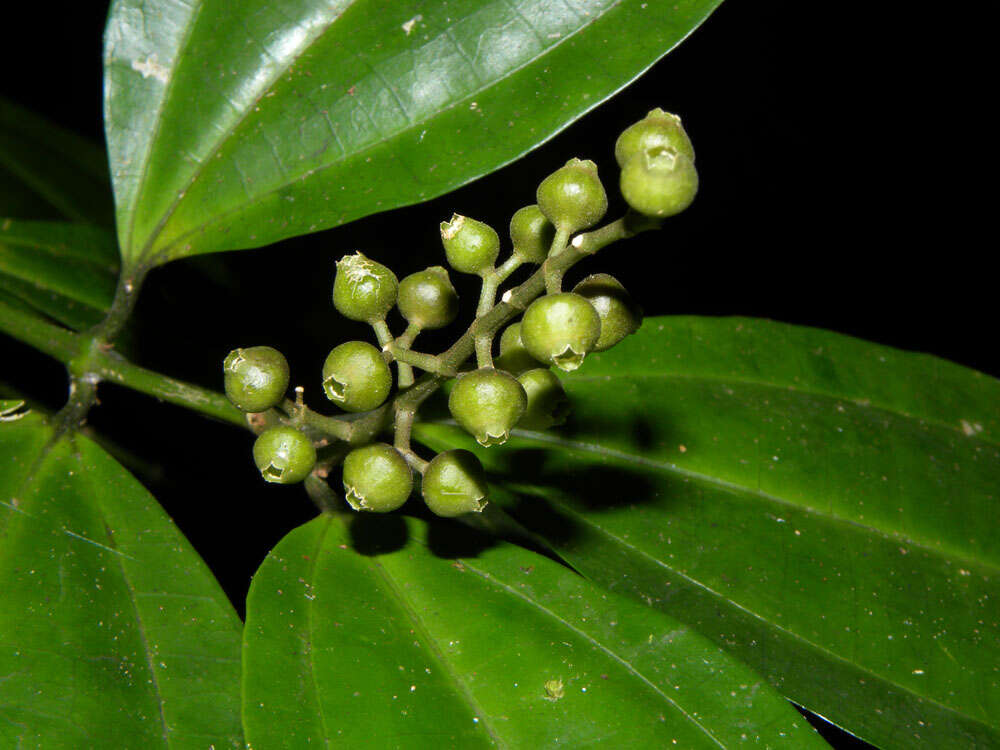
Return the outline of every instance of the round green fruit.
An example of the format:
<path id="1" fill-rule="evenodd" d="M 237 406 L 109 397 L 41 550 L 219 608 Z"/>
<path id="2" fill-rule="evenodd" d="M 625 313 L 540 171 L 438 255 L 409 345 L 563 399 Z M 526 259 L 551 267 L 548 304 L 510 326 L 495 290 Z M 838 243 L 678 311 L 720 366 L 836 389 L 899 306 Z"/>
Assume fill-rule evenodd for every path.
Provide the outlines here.
<path id="1" fill-rule="evenodd" d="M 333 293 L 333 304 L 340 313 L 351 320 L 372 323 L 383 320 L 388 312 L 396 304 L 398 285 L 397 278 L 391 270 L 359 253 L 347 256 L 337 262 Z"/>
<path id="2" fill-rule="evenodd" d="M 268 429 L 257 438 L 253 447 L 253 455 L 255 463 L 263 478 L 269 482 L 284 484 L 294 484 L 302 481 L 311 473 L 316 461 L 316 451 L 311 441 L 301 432 L 291 427 L 281 426 Z"/>
<path id="3" fill-rule="evenodd" d="M 526 371 L 519 376 L 518 380 L 524 388 L 527 395 L 527 408 L 518 426 L 523 429 L 544 430 L 564 423 L 569 414 L 570 407 L 569 400 L 559 379 L 548 368 L 539 368 Z"/>
<path id="4" fill-rule="evenodd" d="M 512 429 L 524 413 L 527 405 L 527 397 L 521 384 L 509 373 L 491 368 L 482 368 L 459 377 L 449 397 L 449 410 L 456 421 L 482 445 L 488 447 L 506 442 Z"/>
<path id="5" fill-rule="evenodd" d="M 513 216 L 510 223 L 510 234 L 514 254 L 527 263 L 541 264 L 547 257 L 555 236 L 555 228 L 545 216 L 537 205 L 533 204 L 519 209 Z"/>
<path id="6" fill-rule="evenodd" d="M 439 516 L 452 517 L 472 512 L 481 512 L 485 506 L 488 491 L 485 473 L 481 464 L 474 454 L 466 450 L 457 449 L 440 453 L 430 462 L 424 471 L 421 488 L 424 499 L 429 509 Z"/>
<path id="7" fill-rule="evenodd" d="M 598 176 L 596 164 L 589 160 L 582 160 L 574 158 L 543 180 L 536 192 L 537 205 L 545 217 L 558 229 L 571 233 L 593 226 L 605 215 L 608 205 L 606 192 Z"/>
<path id="8" fill-rule="evenodd" d="M 511 373 L 516 376 L 527 370 L 539 367 L 543 365 L 529 353 L 521 338 L 521 322 L 515 322 L 506 328 L 501 335 L 499 345 L 500 353 L 496 360 L 497 368 Z"/>
<path id="9" fill-rule="evenodd" d="M 658 108 L 649 112 L 645 118 L 635 123 L 622 132 L 615 145 L 615 157 L 621 169 L 634 157 L 655 148 L 673 148 L 676 152 L 685 156 L 693 162 L 695 158 L 693 146 L 678 116 Z"/>
<path id="10" fill-rule="evenodd" d="M 397 305 L 402 315 L 407 322 L 421 329 L 436 329 L 449 325 L 457 316 L 459 309 L 458 295 L 450 280 L 447 270 L 440 266 L 435 266 L 406 277 L 400 282 Z"/>
<path id="11" fill-rule="evenodd" d="M 678 214 L 689 206 L 693 201 L 698 189 L 698 175 L 692 160 L 670 147 L 651 149 L 632 158 L 622 170 L 620 180 L 621 193 L 631 208 L 646 216 L 665 218 Z"/>
<path id="12" fill-rule="evenodd" d="M 236 407 L 245 412 L 255 413 L 265 411 L 278 404 L 283 398 L 289 383 L 289 366 L 284 356 L 274 348 L 262 346 L 237 349 L 230 352 L 224 360 L 224 386 L 227 397 Z"/>
<path id="13" fill-rule="evenodd" d="M 392 383 L 391 373 L 380 351 L 368 342 L 352 341 L 338 345 L 327 356 L 322 369 L 322 383 L 324 391 L 329 399 L 348 412 L 360 412 L 372 410 L 383 404 L 390 391 Z"/>
<path id="14" fill-rule="evenodd" d="M 642 310 L 625 289 L 615 278 L 607 274 L 594 274 L 585 278 L 574 287 L 573 292 L 584 297 L 593 305 L 601 320 L 601 334 L 594 348 L 598 352 L 607 350 L 638 330 L 642 321 Z"/>
<path id="15" fill-rule="evenodd" d="M 442 241 L 449 264 L 456 270 L 463 273 L 482 275 L 492 270 L 499 254 L 500 246 L 499 237 L 496 231 L 486 224 L 455 213 L 450 221 L 441 223 L 440 230 Z"/>
<path id="16" fill-rule="evenodd" d="M 575 371 L 582 363 L 586 354 L 593 350 L 601 335 L 601 321 L 597 312 L 587 299 L 578 294 L 570 293 L 558 293 L 537 298 L 527 309 L 521 322 L 521 338 L 529 353 L 544 365 L 554 365 L 565 371 Z"/>
<path id="17" fill-rule="evenodd" d="M 382 513 L 393 511 L 403 505 L 412 492 L 413 478 L 411 468 L 397 449 L 385 443 L 375 443 L 352 450 L 345 458 L 343 466 L 343 481 L 346 499 L 353 509 Z"/>

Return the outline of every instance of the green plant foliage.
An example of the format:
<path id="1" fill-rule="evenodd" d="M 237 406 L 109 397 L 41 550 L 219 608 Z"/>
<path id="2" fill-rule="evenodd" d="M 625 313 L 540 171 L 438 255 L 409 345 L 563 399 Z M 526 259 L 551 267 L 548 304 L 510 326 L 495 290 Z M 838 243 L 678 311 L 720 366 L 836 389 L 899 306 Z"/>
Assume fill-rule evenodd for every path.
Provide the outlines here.
<path id="1" fill-rule="evenodd" d="M 86 224 L 0 219 L 0 292 L 6 293 L 5 299 L 16 298 L 26 307 L 71 328 L 81 330 L 95 324 L 103 317 L 110 305 L 114 294 L 118 262 L 114 235 L 108 230 Z"/>
<path id="2" fill-rule="evenodd" d="M 15 401 L 0 402 L 0 652 L 0 747 L 89 748 L 107 747 L 168 748 L 243 747 L 238 699 L 240 622 L 211 574 L 152 497 L 106 453 L 81 435 L 60 438 L 37 412 L 24 413 Z"/>
<path id="3" fill-rule="evenodd" d="M 511 493 L 491 492 L 491 499 L 545 538 L 571 564 L 596 582 L 633 595 L 703 633 L 768 677 L 788 697 L 877 745 L 888 747 L 991 747 L 1000 743 L 1000 541 L 995 530 L 1000 480 L 1000 381 L 932 357 L 898 351 L 822 331 L 752 319 L 653 318 L 611 353 L 593 356 L 579 372 L 563 380 L 575 411 L 561 435 L 516 431 L 504 450 L 477 451 L 489 471 L 504 472 L 516 465 Z M 453 426 L 424 426 L 414 434 L 437 449 L 477 447 Z"/>
<path id="4" fill-rule="evenodd" d="M 266 245 L 286 237 L 335 226 L 364 215 L 436 196 L 489 172 L 527 152 L 628 83 L 692 31 L 721 0 L 682 0 L 668 4 L 627 0 L 586 0 L 575 2 L 480 0 L 452 3 L 292 0 L 278 7 L 266 0 L 227 1 L 115 0 L 105 38 L 106 129 L 115 190 L 121 251 L 129 266 L 156 263 L 193 254 Z M 600 58 L 599 70 L 587 63 Z"/>
<path id="5" fill-rule="evenodd" d="M 107 159 L 103 149 L 88 140 L 54 125 L 38 115 L 0 98 L 0 205 L 4 216 L 26 219 L 60 218 L 109 226 L 114 222 Z"/>
<path id="6" fill-rule="evenodd" d="M 243 679 L 244 722 L 248 742 L 257 749 L 315 746 L 372 747 L 673 747 L 735 747 L 750 743 L 772 747 L 825 747 L 804 720 L 759 677 L 673 618 L 595 587 L 549 559 L 507 543 L 476 549 L 489 541 L 462 527 L 400 518 L 365 519 L 324 516 L 291 532 L 269 555 L 254 578 L 248 600 Z M 398 544 L 386 539 L 386 522 L 397 520 Z"/>

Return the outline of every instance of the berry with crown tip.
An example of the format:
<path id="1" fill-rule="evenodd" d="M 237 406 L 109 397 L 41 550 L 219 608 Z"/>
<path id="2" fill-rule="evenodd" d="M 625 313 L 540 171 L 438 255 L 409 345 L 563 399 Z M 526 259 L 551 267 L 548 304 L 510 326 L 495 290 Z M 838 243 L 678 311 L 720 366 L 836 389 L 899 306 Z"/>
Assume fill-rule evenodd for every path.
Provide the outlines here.
<path id="1" fill-rule="evenodd" d="M 226 395 L 235 406 L 244 412 L 255 413 L 265 411 L 278 404 L 283 398 L 289 383 L 289 366 L 284 356 L 274 348 L 266 346 L 257 346 L 232 350 L 224 360 L 224 386 Z"/>
<path id="2" fill-rule="evenodd" d="M 256 440 L 253 447 L 254 461 L 262 476 L 268 482 L 284 484 L 294 484 L 302 481 L 311 473 L 316 461 L 316 451 L 308 437 L 296 429 L 286 426 L 278 426 L 266 430 Z"/>
<path id="3" fill-rule="evenodd" d="M 458 295 L 450 280 L 447 270 L 440 266 L 435 266 L 406 276 L 399 284 L 397 306 L 405 320 L 421 329 L 436 329 L 449 325 L 458 315 Z"/>
<path id="4" fill-rule="evenodd" d="M 548 368 L 537 368 L 525 372 L 518 376 L 518 380 L 524 388 L 527 395 L 527 408 L 518 426 L 523 429 L 542 430 L 563 424 L 568 417 L 570 408 L 569 400 L 559 379 Z"/>
<path id="5" fill-rule="evenodd" d="M 607 274 L 600 273 L 588 276 L 574 287 L 573 292 L 584 297 L 593 305 L 601 320 L 601 334 L 593 349 L 598 352 L 607 350 L 638 330 L 642 321 L 642 310 L 617 279 Z"/>
<path id="6" fill-rule="evenodd" d="M 441 222 L 440 233 L 448 262 L 455 270 L 464 273 L 483 275 L 492 270 L 499 254 L 500 246 L 498 233 L 487 224 L 455 213 L 449 222 Z"/>
<path id="7" fill-rule="evenodd" d="M 388 312 L 396 303 L 398 284 L 396 276 L 389 268 L 370 259 L 359 252 L 346 256 L 337 262 L 333 293 L 333 304 L 340 313 L 351 320 L 372 323 L 383 320 Z"/>
<path id="8" fill-rule="evenodd" d="M 672 148 L 655 148 L 637 155 L 628 162 L 621 172 L 620 181 L 621 193 L 631 208 L 644 215 L 660 218 L 666 218 L 680 213 L 692 203 L 698 188 L 698 174 L 691 159 Z"/>
<path id="9" fill-rule="evenodd" d="M 514 254 L 527 263 L 541 264 L 547 257 L 555 236 L 555 228 L 535 203 L 520 209 L 512 216 L 509 230 Z"/>
<path id="10" fill-rule="evenodd" d="M 392 386 L 392 376 L 381 352 L 371 344 L 361 341 L 350 341 L 337 346 L 327 356 L 322 369 L 322 383 L 325 395 L 347 412 L 361 412 L 375 409 L 386 400 Z"/>
<path id="11" fill-rule="evenodd" d="M 605 215 L 608 207 L 607 195 L 598 175 L 596 165 L 593 161 L 573 158 L 564 166 L 545 178 L 539 186 L 536 194 L 537 204 L 544 215 L 558 229 L 571 233 L 593 226 Z"/>
<path id="12" fill-rule="evenodd" d="M 542 363 L 537 360 L 528 352 L 521 339 L 521 322 L 515 322 L 506 328 L 501 335 L 499 345 L 500 353 L 495 362 L 497 368 L 511 373 L 516 376 L 527 370 L 541 367 Z"/>
<path id="13" fill-rule="evenodd" d="M 526 310 L 521 323 L 521 339 L 530 354 L 545 365 L 554 365 L 566 371 L 576 370 L 582 363 L 586 354 L 592 351 L 600 337 L 601 321 L 597 312 L 587 299 L 578 294 L 564 292 L 545 296 L 537 299 Z"/>
<path id="14" fill-rule="evenodd" d="M 672 148 L 692 161 L 696 160 L 693 146 L 681 122 L 681 118 L 660 108 L 652 110 L 641 120 L 625 129 L 615 143 L 615 156 L 620 168 L 624 168 L 632 158 L 654 148 Z"/>
<path id="15" fill-rule="evenodd" d="M 485 447 L 502 444 L 508 439 L 510 431 L 522 416 L 527 406 L 527 397 L 521 384 L 508 373 L 488 366 L 460 376 L 449 397 L 449 411 L 459 424 Z"/>
<path id="16" fill-rule="evenodd" d="M 421 486 L 421 490 L 428 508 L 438 516 L 452 517 L 472 512 L 481 512 L 487 503 L 488 489 L 484 470 L 478 458 L 470 451 L 459 449 L 442 452 L 430 461 L 424 471 Z"/>
<path id="17" fill-rule="evenodd" d="M 397 449 L 385 443 L 374 443 L 353 450 L 345 457 L 343 465 L 343 481 L 346 499 L 353 509 L 382 513 L 393 511 L 403 505 L 411 493 L 413 486 L 413 476 L 409 465 Z"/>

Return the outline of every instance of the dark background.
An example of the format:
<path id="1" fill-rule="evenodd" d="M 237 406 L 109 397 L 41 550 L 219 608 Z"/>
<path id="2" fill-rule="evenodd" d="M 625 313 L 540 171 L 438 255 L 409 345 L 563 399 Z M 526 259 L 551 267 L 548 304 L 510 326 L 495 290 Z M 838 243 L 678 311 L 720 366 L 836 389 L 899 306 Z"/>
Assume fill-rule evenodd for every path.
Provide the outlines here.
<path id="1" fill-rule="evenodd" d="M 316 397 L 321 362 L 333 344 L 367 333 L 347 327 L 328 303 L 334 260 L 359 248 L 403 274 L 443 261 L 436 225 L 456 210 L 503 228 L 514 210 L 532 201 L 536 182 L 573 155 L 595 159 L 610 188 L 616 174 L 611 148 L 619 131 L 657 105 L 682 115 L 696 147 L 702 188 L 694 206 L 661 231 L 608 250 L 568 279 L 599 270 L 615 274 L 651 314 L 747 315 L 827 328 L 893 346 L 930 352 L 995 375 L 1000 374 L 995 335 L 995 237 L 984 229 L 995 187 L 973 192 L 978 177 L 993 185 L 991 137 L 977 134 L 979 100 L 996 86 L 979 86 L 974 41 L 956 43 L 949 19 L 920 15 L 875 17 L 869 7 L 828 2 L 730 0 L 682 45 L 629 88 L 520 162 L 440 199 L 264 249 L 174 263 L 151 274 L 137 311 L 134 357 L 139 363 L 209 387 L 221 388 L 221 360 L 230 348 L 266 343 L 283 349 L 292 364 L 293 378 Z M 249 457 L 250 437 L 131 392 L 105 387 L 90 423 L 134 454 L 130 466 L 152 490 L 212 568 L 240 611 L 251 574 L 275 542 L 315 512 L 299 488 L 263 487 Z M 108 4 L 93 2 L 19 8 L 0 58 L 4 95 L 96 140 L 101 139 L 101 35 Z M 56 409 L 66 393 L 63 367 L 5 338 L 0 343 L 1 378 Z M 459 285 L 469 305 L 476 290 Z M 840 747 L 852 742 L 828 729 Z M 429 336 L 421 346 L 437 350 Z"/>

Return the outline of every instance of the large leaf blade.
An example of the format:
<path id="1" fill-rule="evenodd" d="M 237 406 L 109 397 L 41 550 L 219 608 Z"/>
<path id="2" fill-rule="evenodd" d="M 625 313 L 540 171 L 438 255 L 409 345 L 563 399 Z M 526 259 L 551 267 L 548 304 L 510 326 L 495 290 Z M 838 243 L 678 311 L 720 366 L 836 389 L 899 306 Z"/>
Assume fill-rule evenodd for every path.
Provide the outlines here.
<path id="1" fill-rule="evenodd" d="M 555 4 L 542 0 L 468 0 L 452 3 L 293 0 L 279 8 L 262 0 L 241 3 L 117 0 L 110 15 L 105 44 L 106 121 L 123 255 L 129 263 L 154 263 L 198 253 L 261 246 L 285 237 L 334 226 L 371 213 L 437 196 L 519 157 L 635 78 L 697 26 L 721 0 L 685 0 L 670 5 L 629 0 L 594 0 Z M 598 68 L 580 63 L 599 56 L 604 61 Z"/>
<path id="2" fill-rule="evenodd" d="M 350 528 L 340 517 L 321 517 L 292 532 L 274 549 L 255 576 L 249 599 L 244 645 L 244 721 L 248 742 L 261 749 L 335 743 L 350 747 L 454 747 L 645 746 L 726 747 L 743 743 L 796 747 L 824 746 L 801 719 L 747 669 L 670 618 L 593 587 L 565 567 L 508 543 L 480 550 L 474 532 L 458 529 L 459 559 L 444 559 L 430 550 L 456 543 L 455 527 L 389 518 L 357 519 Z M 397 533 L 410 535 L 403 545 Z"/>
<path id="3" fill-rule="evenodd" d="M 0 744 L 6 746 L 60 748 L 99 747 L 242 747 L 238 700 L 240 622 L 212 575 L 149 494 L 99 447 L 79 435 L 55 439 L 52 428 L 36 413 L 20 414 L 7 402 L 0 428 L 0 587 L 4 591 L 0 619 Z"/>
<path id="4" fill-rule="evenodd" d="M 118 261 L 115 239 L 112 233 L 100 227 L 77 223 L 0 219 L 0 290 L 28 305 L 31 309 L 74 329 L 81 330 L 97 323 L 110 307 L 115 291 Z"/>
<path id="5" fill-rule="evenodd" d="M 23 219 L 62 218 L 108 226 L 113 222 L 111 187 L 105 153 L 99 146 L 76 134 L 68 131 L 21 107 L 0 97 L 0 216 L 10 216 Z"/>
<path id="6" fill-rule="evenodd" d="M 494 471 L 514 472 L 520 497 L 497 495 L 520 521 L 542 533 L 578 570 L 616 590 L 633 594 L 703 632 L 762 672 L 791 698 L 882 747 L 989 746 L 999 741 L 1000 543 L 995 525 L 1000 461 L 996 430 L 1000 407 L 1000 383 L 939 359 L 887 349 L 822 331 L 740 319 L 662 318 L 647 321 L 642 332 L 565 380 L 576 409 L 574 424 L 561 433 L 521 433 L 505 452 L 479 452 Z M 437 448 L 470 445 L 453 427 L 425 426 L 417 433 Z"/>

